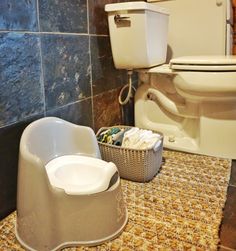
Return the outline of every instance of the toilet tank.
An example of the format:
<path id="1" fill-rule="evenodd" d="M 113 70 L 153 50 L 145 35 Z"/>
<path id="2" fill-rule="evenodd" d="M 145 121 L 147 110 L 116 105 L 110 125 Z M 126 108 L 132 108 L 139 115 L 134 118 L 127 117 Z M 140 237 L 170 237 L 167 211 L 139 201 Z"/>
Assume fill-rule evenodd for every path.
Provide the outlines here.
<path id="1" fill-rule="evenodd" d="M 165 8 L 160 7 L 144 2 L 138 1 L 140 2 L 132 2 L 109 4 L 105 5 L 105 11 L 108 12 L 108 20 L 111 45 L 114 63 L 117 69 L 125 69 L 146 68 L 161 64 L 166 62 L 168 25 L 168 18 L 169 14 Z"/>

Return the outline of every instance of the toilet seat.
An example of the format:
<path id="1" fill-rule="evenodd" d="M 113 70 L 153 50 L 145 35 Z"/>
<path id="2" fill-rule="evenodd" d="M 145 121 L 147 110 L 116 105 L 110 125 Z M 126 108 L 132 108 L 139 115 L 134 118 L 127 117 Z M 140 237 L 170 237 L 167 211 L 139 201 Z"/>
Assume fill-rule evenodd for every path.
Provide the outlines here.
<path id="1" fill-rule="evenodd" d="M 48 175 L 49 180 L 52 186 L 63 189 L 66 193 L 71 195 L 92 194 L 104 191 L 108 189 L 111 180 L 114 174 L 118 172 L 115 164 L 111 162 L 107 162 L 100 159 L 85 156 L 75 155 L 65 155 L 53 159 L 47 163 L 45 167 Z"/>
<path id="2" fill-rule="evenodd" d="M 236 71 L 236 56 L 186 56 L 184 57 L 175 58 L 171 60 L 170 61 L 170 68 L 174 70 L 182 70 L 201 71 L 217 71 L 215 72 L 222 71 Z"/>

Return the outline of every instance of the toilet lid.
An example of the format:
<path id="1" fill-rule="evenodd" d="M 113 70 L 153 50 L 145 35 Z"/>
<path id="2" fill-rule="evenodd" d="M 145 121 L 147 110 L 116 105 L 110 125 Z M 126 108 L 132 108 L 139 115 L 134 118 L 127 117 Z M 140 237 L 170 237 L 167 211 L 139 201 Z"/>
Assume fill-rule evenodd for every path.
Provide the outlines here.
<path id="1" fill-rule="evenodd" d="M 169 15 L 169 13 L 167 9 L 159 6 L 141 1 L 139 2 L 132 2 L 116 3 L 106 4 L 105 7 L 105 11 L 108 12 L 128 11 L 143 10 L 147 10 L 155 12 L 164 14 Z"/>
<path id="2" fill-rule="evenodd" d="M 116 172 L 117 174 L 117 169 L 114 163 L 104 161 L 100 159 L 85 156 L 75 155 L 64 155 L 56 158 L 48 162 L 45 167 L 47 172 L 50 183 L 53 187 L 61 188 L 68 194 L 75 195 L 88 194 L 92 194 L 104 191 L 108 189 L 111 179 Z"/>
<path id="3" fill-rule="evenodd" d="M 203 71 L 236 71 L 236 56 L 229 55 L 231 56 L 189 56 L 181 57 L 170 60 L 170 68 L 174 70 L 182 70 Z"/>

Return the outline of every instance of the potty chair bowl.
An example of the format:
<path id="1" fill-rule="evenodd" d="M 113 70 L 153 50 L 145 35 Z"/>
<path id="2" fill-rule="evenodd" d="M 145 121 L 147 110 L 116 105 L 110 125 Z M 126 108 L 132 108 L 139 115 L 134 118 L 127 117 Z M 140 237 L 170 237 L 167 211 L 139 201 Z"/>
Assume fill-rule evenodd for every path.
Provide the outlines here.
<path id="1" fill-rule="evenodd" d="M 122 194 L 120 179 L 116 166 L 112 163 L 101 160 L 100 153 L 95 135 L 92 129 L 88 127 L 76 125 L 55 117 L 48 117 L 36 121 L 30 124 L 23 132 L 20 143 L 18 173 L 17 198 L 16 235 L 19 242 L 28 250 L 58 250 L 64 247 L 78 245 L 95 246 L 114 238 L 120 234 L 127 222 L 128 217 Z"/>

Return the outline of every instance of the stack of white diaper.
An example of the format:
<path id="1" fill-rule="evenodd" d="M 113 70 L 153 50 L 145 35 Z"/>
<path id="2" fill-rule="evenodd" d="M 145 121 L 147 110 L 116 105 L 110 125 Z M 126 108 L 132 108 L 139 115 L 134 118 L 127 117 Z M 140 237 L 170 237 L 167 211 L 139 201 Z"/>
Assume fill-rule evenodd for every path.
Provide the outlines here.
<path id="1" fill-rule="evenodd" d="M 161 143 L 161 135 L 157 133 L 153 133 L 152 131 L 148 130 L 140 129 L 136 127 L 133 128 L 129 130 L 124 133 L 124 137 L 122 143 L 122 147 L 124 147 L 136 149 L 145 149 L 149 148 L 158 147 Z"/>

